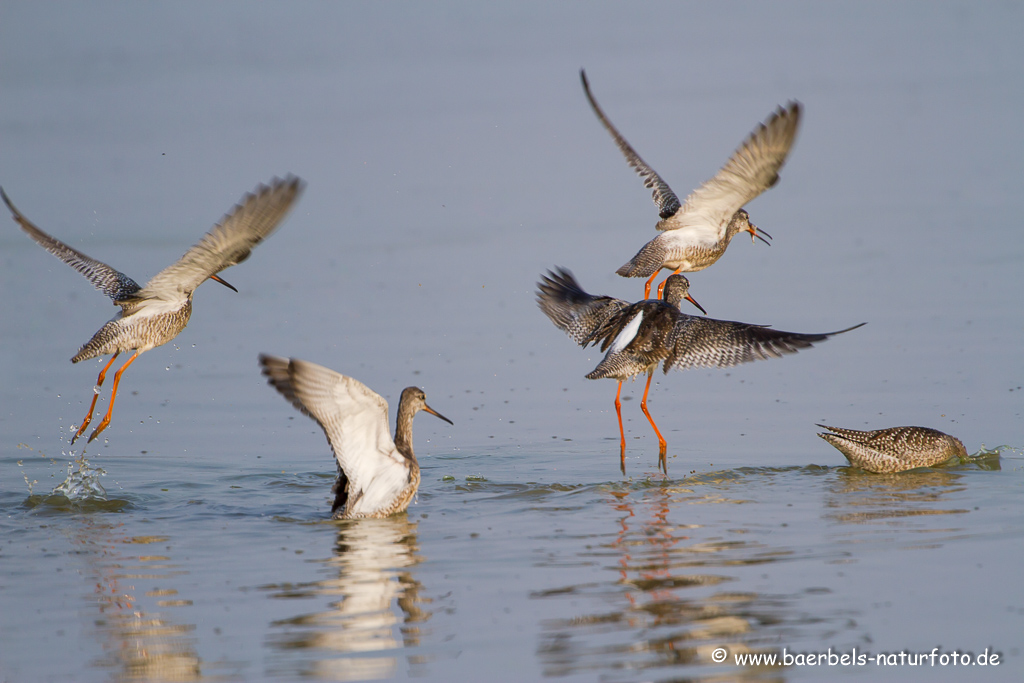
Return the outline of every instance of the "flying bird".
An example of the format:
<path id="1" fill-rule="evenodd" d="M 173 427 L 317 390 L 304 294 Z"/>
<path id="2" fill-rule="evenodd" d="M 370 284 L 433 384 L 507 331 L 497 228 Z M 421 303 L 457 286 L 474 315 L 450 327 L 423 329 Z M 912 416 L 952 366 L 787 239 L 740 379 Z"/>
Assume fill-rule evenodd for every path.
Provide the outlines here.
<path id="1" fill-rule="evenodd" d="M 663 232 L 643 246 L 633 258 L 616 271 L 622 277 L 647 277 L 644 298 L 648 299 L 653 280 L 662 269 L 671 269 L 674 273 L 700 271 L 714 264 L 725 252 L 733 236 L 744 231 L 768 244 L 771 236 L 750 222 L 749 215 L 743 206 L 777 183 L 780 171 L 795 140 L 802 111 L 801 103 L 792 100 L 785 108 L 780 107 L 752 132 L 716 175 L 691 193 L 683 204 L 662 177 L 645 162 L 608 119 L 592 94 L 585 72 L 580 73 L 585 94 L 597 117 L 610 134 L 629 164 L 651 190 L 660 215 L 656 228 Z M 658 298 L 662 295 L 663 282 L 658 291 Z"/>
<path id="2" fill-rule="evenodd" d="M 72 444 L 88 428 L 107 371 L 120 353 L 134 350 L 133 355 L 115 373 L 107 414 L 88 438 L 90 443 L 109 425 L 122 373 L 144 352 L 171 341 L 186 327 L 191 315 L 194 289 L 210 278 L 238 292 L 235 288 L 217 276 L 219 272 L 248 258 L 252 249 L 275 230 L 304 189 L 303 180 L 290 175 L 283 179 L 276 178 L 268 185 L 260 185 L 254 192 L 245 196 L 240 203 L 177 261 L 157 274 L 142 287 L 125 274 L 84 254 L 42 231 L 20 212 L 0 187 L 0 195 L 20 227 L 42 247 L 81 273 L 121 309 L 119 313 L 96 332 L 71 359 L 74 363 L 109 354 L 113 355 L 99 374 L 89 411 L 71 440 Z"/>

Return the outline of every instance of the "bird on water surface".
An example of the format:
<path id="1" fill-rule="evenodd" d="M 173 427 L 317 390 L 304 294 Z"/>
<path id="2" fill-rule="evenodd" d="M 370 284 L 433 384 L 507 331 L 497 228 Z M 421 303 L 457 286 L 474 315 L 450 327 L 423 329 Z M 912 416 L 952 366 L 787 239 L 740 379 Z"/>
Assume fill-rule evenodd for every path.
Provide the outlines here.
<path id="1" fill-rule="evenodd" d="M 585 376 L 589 379 L 611 378 L 619 381 L 615 403 L 620 431 L 620 465 L 625 473 L 625 439 L 622 421 L 620 396 L 623 381 L 644 373 L 648 375 L 641 407 L 659 439 L 659 464 L 665 471 L 667 445 L 647 408 L 647 397 L 654 370 L 661 364 L 666 375 L 672 368 L 682 370 L 701 367 L 725 368 L 752 361 L 781 357 L 861 326 L 865 323 L 834 332 L 811 334 L 780 331 L 761 325 L 705 318 L 682 313 L 679 306 L 684 298 L 697 305 L 688 294 L 689 283 L 683 275 L 673 274 L 666 280 L 662 300 L 648 299 L 633 304 L 607 296 L 593 296 L 583 290 L 569 271 L 560 268 L 543 276 L 538 285 L 538 305 L 551 321 L 581 346 L 598 345 L 607 354 L 594 370 Z"/>
<path id="2" fill-rule="evenodd" d="M 939 464 L 953 457 L 966 458 L 968 454 L 962 442 L 956 438 L 934 429 L 922 427 L 906 426 L 867 431 L 838 428 L 820 424 L 816 425 L 833 433 L 817 433 L 820 437 L 838 449 L 849 461 L 851 465 L 873 473 L 892 473 Z"/>
<path id="3" fill-rule="evenodd" d="M 771 236 L 751 223 L 748 214 L 742 207 L 778 182 L 779 172 L 795 140 L 802 111 L 800 103 L 792 100 L 785 108 L 779 108 L 753 131 L 716 175 L 691 193 L 683 204 L 662 177 L 644 161 L 608 119 L 592 95 L 585 72 L 580 73 L 585 94 L 597 117 L 610 134 L 629 164 L 651 190 L 661 218 L 655 227 L 663 233 L 649 242 L 628 262 L 615 272 L 624 277 L 647 277 L 644 298 L 649 298 L 652 281 L 663 268 L 672 269 L 674 274 L 700 271 L 714 264 L 725 252 L 732 238 L 742 230 L 767 243 Z M 658 297 L 662 296 L 663 282 L 659 288 Z"/>
<path id="4" fill-rule="evenodd" d="M 420 470 L 412 445 L 412 422 L 416 413 L 423 410 L 451 424 L 450 420 L 427 405 L 424 392 L 418 387 L 410 386 L 403 390 L 399 401 L 394 441 L 390 436 L 388 428 L 388 402 L 359 381 L 313 363 L 261 354 L 258 358 L 268 382 L 299 410 L 316 421 L 323 430 L 335 456 L 338 470 L 332 514 L 335 519 L 374 518 L 384 517 L 407 510 L 420 482 Z"/>
<path id="5" fill-rule="evenodd" d="M 253 248 L 277 228 L 304 188 L 303 180 L 290 175 L 283 179 L 276 178 L 267 186 L 261 185 L 254 192 L 245 196 L 240 203 L 177 261 L 157 274 L 143 288 L 129 277 L 104 263 L 91 258 L 42 231 L 20 212 L 0 187 L 0 195 L 17 223 L 38 244 L 85 276 L 98 289 L 111 298 L 122 310 L 101 328 L 70 360 L 75 363 L 112 353 L 111 358 L 99 374 L 88 413 L 73 437 L 72 443 L 84 432 L 90 423 L 106 373 L 120 353 L 134 349 L 133 355 L 115 372 L 108 411 L 87 441 L 92 441 L 109 425 L 121 376 L 140 354 L 174 339 L 186 326 L 191 315 L 193 291 L 209 278 L 238 291 L 215 274 L 245 260 Z"/>

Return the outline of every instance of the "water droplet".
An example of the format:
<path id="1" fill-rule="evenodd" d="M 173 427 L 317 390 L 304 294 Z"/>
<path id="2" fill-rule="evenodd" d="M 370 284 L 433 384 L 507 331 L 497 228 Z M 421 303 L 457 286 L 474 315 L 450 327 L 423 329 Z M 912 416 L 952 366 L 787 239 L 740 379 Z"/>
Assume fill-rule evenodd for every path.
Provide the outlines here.
<path id="1" fill-rule="evenodd" d="M 100 394 L 101 390 L 101 387 L 97 384 L 98 385 L 94 385 L 93 390 L 94 394 Z"/>
<path id="2" fill-rule="evenodd" d="M 166 366 L 165 369 L 167 371 L 169 371 L 171 369 L 170 366 Z"/>

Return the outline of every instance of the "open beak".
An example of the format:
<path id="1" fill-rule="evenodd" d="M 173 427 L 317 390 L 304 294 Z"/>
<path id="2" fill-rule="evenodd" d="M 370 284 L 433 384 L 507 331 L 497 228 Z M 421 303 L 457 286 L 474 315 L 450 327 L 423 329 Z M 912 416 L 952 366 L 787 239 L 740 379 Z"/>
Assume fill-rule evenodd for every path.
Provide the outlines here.
<path id="1" fill-rule="evenodd" d="M 234 291 L 237 293 L 238 291 L 234 286 L 222 279 L 216 275 L 212 275 L 208 278 L 215 281 L 221 284 Z"/>
<path id="2" fill-rule="evenodd" d="M 755 238 L 759 239 L 767 245 L 772 246 L 768 240 L 772 239 L 772 236 L 751 223 L 748 231 L 752 236 L 752 245 Z M 766 236 L 769 239 L 765 239 Z"/>
<path id="3" fill-rule="evenodd" d="M 707 315 L 705 309 L 688 294 L 685 298 L 691 303 L 695 306 L 705 315 Z"/>
<path id="4" fill-rule="evenodd" d="M 423 410 L 447 422 L 452 425 L 455 424 L 450 420 L 425 404 L 423 406 Z"/>

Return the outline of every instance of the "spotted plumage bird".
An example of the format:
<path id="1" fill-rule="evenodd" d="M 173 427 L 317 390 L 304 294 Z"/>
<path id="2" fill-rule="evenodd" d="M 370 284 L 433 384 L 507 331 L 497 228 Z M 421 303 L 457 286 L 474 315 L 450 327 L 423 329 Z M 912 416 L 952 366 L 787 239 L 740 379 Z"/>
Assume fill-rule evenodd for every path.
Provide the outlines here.
<path id="1" fill-rule="evenodd" d="M 399 401 L 394 441 L 388 432 L 388 402 L 357 380 L 316 364 L 300 360 L 260 355 L 259 361 L 270 384 L 299 410 L 316 421 L 324 431 L 336 459 L 338 474 L 334 487 L 335 499 L 331 510 L 335 519 L 386 517 L 407 509 L 420 484 L 420 467 L 413 451 L 412 424 L 415 414 L 422 410 L 452 424 L 450 420 L 427 406 L 424 391 L 412 385 L 403 390 Z"/>
<path id="2" fill-rule="evenodd" d="M 113 355 L 99 375 L 89 411 L 72 439 L 72 444 L 88 427 L 107 371 L 119 354 L 131 350 L 135 353 L 115 372 L 108 412 L 87 440 L 92 441 L 109 425 L 122 373 L 141 353 L 171 341 L 186 327 L 191 315 L 193 291 L 209 278 L 237 291 L 234 287 L 218 277 L 217 273 L 248 258 L 252 249 L 276 229 L 305 187 L 303 181 L 292 175 L 258 187 L 255 192 L 245 196 L 240 203 L 177 261 L 157 274 L 143 288 L 129 277 L 106 264 L 89 257 L 39 229 L 18 210 L 0 187 L 0 195 L 21 228 L 41 246 L 85 276 L 98 289 L 110 298 L 122 310 L 101 328 L 71 359 L 73 363 L 109 354 Z"/>
<path id="3" fill-rule="evenodd" d="M 958 439 L 935 429 L 912 426 L 897 427 L 866 431 L 839 428 L 818 424 L 817 426 L 830 431 L 817 434 L 839 450 L 853 466 L 875 473 L 891 473 L 940 464 L 953 457 L 966 458 L 968 454 L 962 442 Z"/>
<path id="4" fill-rule="evenodd" d="M 647 243 L 632 259 L 616 271 L 623 277 L 647 277 L 644 298 L 649 297 L 652 282 L 662 269 L 670 269 L 675 273 L 700 271 L 714 264 L 725 252 L 733 236 L 744 231 L 768 244 L 771 236 L 750 222 L 749 215 L 742 207 L 778 182 L 780 170 L 796 138 L 802 110 L 800 103 L 793 101 L 784 108 L 779 108 L 763 123 L 754 130 L 716 175 L 691 193 L 683 204 L 662 177 L 645 162 L 608 119 L 592 95 L 585 73 L 581 69 L 581 78 L 586 96 L 597 117 L 610 134 L 629 164 L 651 190 L 660 215 L 656 228 L 662 233 Z M 661 298 L 663 282 L 657 293 Z"/>
<path id="5" fill-rule="evenodd" d="M 611 378 L 619 381 L 615 403 L 620 429 L 621 468 L 625 472 L 625 437 L 622 423 L 620 395 L 623 381 L 644 373 L 648 375 L 641 407 L 659 439 L 659 463 L 664 470 L 667 445 L 647 408 L 647 397 L 653 373 L 660 364 L 666 374 L 673 369 L 683 370 L 701 367 L 725 368 L 752 361 L 781 357 L 861 326 L 865 323 L 834 332 L 811 334 L 778 331 L 762 325 L 712 319 L 682 313 L 679 307 L 684 298 L 696 304 L 688 295 L 689 283 L 683 275 L 673 274 L 666 281 L 662 300 L 648 299 L 633 304 L 607 296 L 593 296 L 583 290 L 569 271 L 558 269 L 542 277 L 538 285 L 538 305 L 551 321 L 582 346 L 599 344 L 606 355 L 594 370 L 585 376 L 589 379 Z"/>

